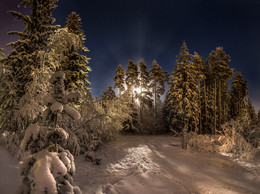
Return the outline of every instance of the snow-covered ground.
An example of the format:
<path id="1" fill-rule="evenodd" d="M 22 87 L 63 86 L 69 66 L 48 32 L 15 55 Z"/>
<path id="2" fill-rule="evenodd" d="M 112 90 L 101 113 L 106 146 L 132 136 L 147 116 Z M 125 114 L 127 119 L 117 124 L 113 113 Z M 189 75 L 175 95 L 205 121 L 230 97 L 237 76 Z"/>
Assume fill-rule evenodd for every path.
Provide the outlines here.
<path id="1" fill-rule="evenodd" d="M 216 154 L 193 152 L 182 150 L 180 144 L 180 139 L 168 136 L 119 136 L 117 141 L 112 142 L 94 155 L 95 157 L 103 159 L 101 165 L 95 165 L 90 162 L 86 162 L 82 156 L 76 158 L 76 163 L 77 171 L 74 177 L 75 183 L 82 189 L 83 193 L 94 194 L 110 193 L 115 194 L 119 193 L 124 194 L 156 194 L 191 193 L 260 193 L 260 164 L 245 164 L 234 161 L 227 156 Z M 1 147 L 0 152 L 0 183 L 1 193 L 6 194 L 13 193 L 19 184 L 20 179 L 18 175 L 18 164 L 12 161 L 6 150 Z"/>

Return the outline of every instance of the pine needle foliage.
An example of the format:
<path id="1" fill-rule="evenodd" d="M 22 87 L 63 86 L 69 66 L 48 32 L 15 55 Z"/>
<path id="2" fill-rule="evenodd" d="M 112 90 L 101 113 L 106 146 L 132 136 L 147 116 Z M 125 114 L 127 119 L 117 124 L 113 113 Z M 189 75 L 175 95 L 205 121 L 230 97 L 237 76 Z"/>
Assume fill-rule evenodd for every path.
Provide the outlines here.
<path id="1" fill-rule="evenodd" d="M 114 83 L 114 88 L 118 88 L 119 90 L 119 95 L 120 97 L 122 93 L 125 89 L 124 85 L 125 81 L 124 82 L 125 74 L 124 69 L 123 69 L 121 64 L 119 64 L 115 73 L 117 74 L 113 77 Z"/>
<path id="2" fill-rule="evenodd" d="M 88 58 L 83 54 L 81 53 L 85 53 L 89 51 L 87 47 L 84 46 L 85 41 L 86 39 L 84 33 L 82 29 L 82 24 L 80 16 L 76 12 L 72 12 L 68 17 L 66 21 L 66 26 L 65 26 L 68 30 L 69 33 L 72 33 L 78 36 L 80 40 L 80 44 L 79 47 L 70 46 L 65 50 L 64 51 L 64 60 L 62 63 L 61 67 L 62 71 L 66 74 L 65 87 L 66 89 L 81 88 L 86 89 L 86 86 L 90 85 L 90 83 L 88 79 L 88 74 L 91 70 L 92 69 L 88 66 L 90 58 Z"/>

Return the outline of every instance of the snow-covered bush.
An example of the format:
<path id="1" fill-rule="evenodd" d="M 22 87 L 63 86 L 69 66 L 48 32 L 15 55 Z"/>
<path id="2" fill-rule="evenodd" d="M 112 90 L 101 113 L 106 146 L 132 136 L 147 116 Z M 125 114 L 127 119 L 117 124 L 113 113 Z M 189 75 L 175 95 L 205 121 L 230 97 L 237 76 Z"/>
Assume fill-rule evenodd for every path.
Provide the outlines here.
<path id="1" fill-rule="evenodd" d="M 219 148 L 220 152 L 229 153 L 239 154 L 240 155 L 253 149 L 252 145 L 245 140 L 245 138 L 239 133 L 242 133 L 243 129 L 239 123 L 233 120 L 231 120 L 231 121 L 223 125 L 222 128 L 224 134 L 224 138 L 222 138 L 223 145 Z"/>
<path id="2" fill-rule="evenodd" d="M 15 118 L 17 123 L 17 127 L 18 127 L 20 131 L 24 131 L 31 123 L 34 123 L 40 120 L 42 112 L 44 111 L 44 106 L 42 102 L 42 98 L 47 94 L 49 86 L 48 80 L 49 76 L 52 72 L 48 67 L 43 67 L 45 68 L 36 69 L 34 70 L 34 74 L 32 76 L 33 80 L 27 84 L 25 88 L 27 92 L 26 92 L 24 96 L 22 96 L 19 102 L 19 108 L 15 115 Z"/>
<path id="3" fill-rule="evenodd" d="M 194 150 L 202 152 L 211 152 L 213 153 L 217 152 L 217 146 L 218 146 L 216 142 L 213 138 L 208 135 L 197 135 L 196 133 L 192 132 L 191 132 L 187 134 L 189 137 L 187 141 L 187 149 L 190 150 Z"/>
<path id="4" fill-rule="evenodd" d="M 246 138 L 247 142 L 248 142 L 255 148 L 259 147 L 260 143 L 260 126 L 258 125 L 254 125 L 252 126 L 251 127 L 250 132 Z"/>
<path id="5" fill-rule="evenodd" d="M 84 102 L 80 106 L 79 111 L 80 109 L 81 118 L 78 122 L 70 123 L 66 122 L 66 118 L 63 119 L 63 126 L 69 134 L 71 134 L 68 141 L 67 148 L 74 154 L 84 153 L 90 151 L 95 151 L 99 148 L 105 143 L 114 139 L 115 137 L 122 128 L 122 124 L 125 119 L 129 117 L 129 107 L 121 99 L 109 100 L 98 100 L 97 98 L 93 98 L 89 95 L 84 98 Z"/>
<path id="6" fill-rule="evenodd" d="M 240 156 L 240 160 L 243 160 L 251 162 L 255 160 L 256 160 L 260 161 L 260 149 L 255 149 L 257 148 L 253 149 L 249 151 L 244 153 Z"/>
<path id="7" fill-rule="evenodd" d="M 23 159 L 24 154 L 21 150 L 20 148 L 21 140 L 20 136 L 16 133 L 7 131 L 2 134 L 3 141 L 6 146 L 7 149 L 15 160 L 20 161 L 22 157 Z"/>
<path id="8" fill-rule="evenodd" d="M 66 111 L 65 106 L 68 106 L 64 89 L 64 81 L 65 75 L 61 72 L 55 72 L 49 81 L 54 85 L 52 97 L 49 95 L 44 98 L 44 103 L 47 107 L 42 122 L 48 126 L 41 126 L 37 124 L 33 124 L 27 128 L 20 148 L 25 151 L 30 151 L 31 155 L 27 156 L 23 161 L 20 168 L 23 179 L 23 185 L 19 188 L 19 193 L 47 193 L 51 194 L 56 193 L 68 193 L 74 194 L 81 193 L 80 189 L 76 186 L 73 185 L 73 179 L 72 177 L 75 173 L 75 168 L 74 159 L 71 153 L 63 148 L 69 136 L 69 134 L 62 128 L 58 126 L 58 116 L 62 113 L 67 114 L 74 119 L 79 118 L 79 113 L 74 108 L 70 107 L 70 111 Z"/>

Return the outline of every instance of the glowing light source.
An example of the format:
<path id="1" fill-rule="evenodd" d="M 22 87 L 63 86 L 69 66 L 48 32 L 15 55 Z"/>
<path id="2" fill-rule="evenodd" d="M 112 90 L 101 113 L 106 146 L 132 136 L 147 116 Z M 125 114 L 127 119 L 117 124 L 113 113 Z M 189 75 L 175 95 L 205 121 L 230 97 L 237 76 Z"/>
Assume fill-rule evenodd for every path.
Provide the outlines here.
<path id="1" fill-rule="evenodd" d="M 134 88 L 134 92 L 137 93 L 141 93 L 141 88 Z"/>

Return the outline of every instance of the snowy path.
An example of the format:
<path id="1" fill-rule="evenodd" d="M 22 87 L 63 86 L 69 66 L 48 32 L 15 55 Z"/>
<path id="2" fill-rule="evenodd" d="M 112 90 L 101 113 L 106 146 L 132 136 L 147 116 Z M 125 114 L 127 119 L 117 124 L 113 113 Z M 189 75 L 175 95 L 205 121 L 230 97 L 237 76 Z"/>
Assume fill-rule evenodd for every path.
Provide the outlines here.
<path id="1" fill-rule="evenodd" d="M 206 193 L 217 194 L 240 193 L 260 193 L 260 170 L 252 170 L 252 168 L 246 168 L 239 165 L 227 157 L 215 154 L 199 153 L 182 150 L 179 139 L 167 136 L 119 136 L 117 141 L 113 142 L 106 146 L 95 155 L 102 157 L 103 161 L 101 165 L 97 166 L 89 162 L 85 162 L 82 156 L 76 158 L 76 165 L 77 171 L 74 177 L 75 183 L 82 189 L 83 193 L 90 194 L 100 194 L 105 193 L 110 194 L 157 194 Z M 12 160 L 7 151 L 0 145 L 0 194 L 12 194 L 17 188 L 21 179 L 19 176 L 18 164 Z"/>
<path id="2" fill-rule="evenodd" d="M 167 136 L 120 136 L 117 141 L 110 144 L 100 151 L 97 155 L 103 157 L 103 161 L 102 165 L 98 166 L 88 163 L 82 161 L 82 157 L 77 159 L 77 173 L 75 180 L 85 193 L 100 193 L 143 194 L 201 193 L 260 193 L 260 174 L 249 170 L 231 161 L 228 157 L 215 154 L 200 153 L 196 153 L 182 150 L 179 139 Z"/>
<path id="3" fill-rule="evenodd" d="M 14 162 L 9 153 L 2 144 L 1 146 L 0 144 L 0 193 L 3 194 L 10 194 L 15 193 L 16 190 L 19 186 L 21 179 L 21 178 L 19 174 L 19 164 L 16 162 Z"/>

